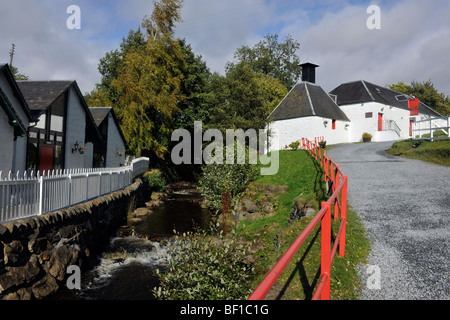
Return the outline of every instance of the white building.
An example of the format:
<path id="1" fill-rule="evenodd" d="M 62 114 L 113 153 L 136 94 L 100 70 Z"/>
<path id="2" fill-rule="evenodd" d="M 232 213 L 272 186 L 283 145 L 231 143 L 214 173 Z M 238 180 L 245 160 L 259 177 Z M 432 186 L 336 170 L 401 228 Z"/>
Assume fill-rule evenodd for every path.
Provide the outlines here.
<path id="1" fill-rule="evenodd" d="M 269 117 L 270 122 L 269 126 L 271 138 L 279 140 L 279 148 L 283 149 L 291 143 L 305 137 L 312 141 L 317 137 L 322 137 L 326 140 L 328 145 L 343 143 L 362 142 L 363 133 L 368 133 L 372 135 L 372 141 L 391 141 L 411 138 L 412 134 L 412 127 L 414 122 L 442 116 L 438 113 L 413 97 L 362 80 L 342 84 L 327 94 L 319 85 L 315 84 L 315 70 L 317 65 L 305 62 L 302 66 L 302 81 L 294 86 Z"/>
<path id="2" fill-rule="evenodd" d="M 27 156 L 27 168 L 41 171 L 56 169 L 93 168 L 94 144 L 103 142 L 99 132 L 76 81 L 16 81 L 31 111 L 32 117 L 38 121 L 36 125 L 29 128 Z"/>
<path id="3" fill-rule="evenodd" d="M 32 118 L 26 102 L 19 89 L 7 64 L 0 65 L 0 135 L 1 139 L 0 146 L 0 170 L 3 176 L 7 175 L 10 171 L 15 172 L 25 170 L 26 166 L 27 134 L 29 125 Z"/>
<path id="4" fill-rule="evenodd" d="M 270 121 L 269 128 L 272 139 L 277 138 L 279 142 L 279 147 L 284 148 L 293 142 L 305 137 L 312 141 L 316 137 L 324 137 L 328 144 L 336 144 L 349 139 L 349 132 L 350 120 L 334 101 L 319 85 L 315 84 L 315 73 L 314 69 L 319 66 L 310 63 L 302 64 L 302 82 L 295 85 L 292 89 L 271 114 L 269 118 Z"/>
<path id="5" fill-rule="evenodd" d="M 442 116 L 438 113 L 413 97 L 379 86 L 363 80 L 343 84 L 331 91 L 330 95 L 336 98 L 337 103 L 349 118 L 351 120 L 349 142 L 358 142 L 362 141 L 362 135 L 365 131 L 373 136 L 372 141 L 391 141 L 411 138 L 412 134 L 412 125 L 414 122 Z M 418 105 L 418 108 L 412 108 L 415 101 Z"/>
<path id="6" fill-rule="evenodd" d="M 125 162 L 125 152 L 127 145 L 127 143 L 120 126 L 117 118 L 112 108 L 110 107 L 97 107 L 89 109 L 102 136 L 104 143 L 98 144 L 95 145 L 96 166 L 103 167 L 111 167 L 111 168 L 124 166 Z"/>

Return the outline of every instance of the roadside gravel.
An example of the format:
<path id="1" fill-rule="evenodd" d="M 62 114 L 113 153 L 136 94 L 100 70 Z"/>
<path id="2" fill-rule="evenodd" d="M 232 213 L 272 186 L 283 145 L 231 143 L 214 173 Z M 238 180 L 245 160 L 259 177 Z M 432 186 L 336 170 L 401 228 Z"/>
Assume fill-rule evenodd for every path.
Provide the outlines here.
<path id="1" fill-rule="evenodd" d="M 343 173 L 349 176 L 348 202 L 363 220 L 371 246 L 371 251 L 368 258 L 368 265 L 360 265 L 359 271 L 363 286 L 360 292 L 360 300 L 410 300 L 414 299 L 427 300 L 450 300 L 450 168 L 389 155 L 384 151 L 391 147 L 392 141 L 380 143 L 347 144 L 334 147 L 326 153 L 341 167 Z"/>

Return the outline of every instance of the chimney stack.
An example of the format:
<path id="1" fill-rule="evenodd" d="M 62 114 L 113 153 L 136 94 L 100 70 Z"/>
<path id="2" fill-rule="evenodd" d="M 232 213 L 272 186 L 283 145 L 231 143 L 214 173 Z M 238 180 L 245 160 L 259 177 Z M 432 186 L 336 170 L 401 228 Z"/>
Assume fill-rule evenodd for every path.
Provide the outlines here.
<path id="1" fill-rule="evenodd" d="M 315 68 L 319 67 L 318 65 L 308 62 L 304 63 L 299 65 L 302 67 L 302 81 L 304 82 L 308 82 L 315 83 L 316 79 L 315 70 Z"/>

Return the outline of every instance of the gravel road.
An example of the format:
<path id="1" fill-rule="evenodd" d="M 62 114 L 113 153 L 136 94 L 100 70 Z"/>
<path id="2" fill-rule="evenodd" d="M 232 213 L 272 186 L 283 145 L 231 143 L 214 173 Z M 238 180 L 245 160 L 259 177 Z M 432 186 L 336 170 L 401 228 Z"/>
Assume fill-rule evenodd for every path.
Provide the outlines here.
<path id="1" fill-rule="evenodd" d="M 384 151 L 391 147 L 392 141 L 380 143 L 348 144 L 337 146 L 326 152 L 341 168 L 344 174 L 349 176 L 348 202 L 363 220 L 371 246 L 371 251 L 368 258 L 368 265 L 361 265 L 359 271 L 363 286 L 360 293 L 360 300 L 450 300 L 450 168 L 389 155 Z"/>

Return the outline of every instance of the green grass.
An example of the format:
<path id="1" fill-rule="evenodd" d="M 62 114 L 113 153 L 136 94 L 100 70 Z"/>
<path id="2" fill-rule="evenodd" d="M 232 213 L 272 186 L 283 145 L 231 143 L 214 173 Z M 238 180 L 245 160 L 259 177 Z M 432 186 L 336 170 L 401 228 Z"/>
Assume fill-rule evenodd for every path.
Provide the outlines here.
<path id="1" fill-rule="evenodd" d="M 281 151 L 280 156 L 280 169 L 277 175 L 260 177 L 255 183 L 266 185 L 283 185 L 288 186 L 288 191 L 279 195 L 276 205 L 278 213 L 271 217 L 263 218 L 257 221 L 243 221 L 240 225 L 240 233 L 245 235 L 249 239 L 257 239 L 260 246 L 258 253 L 258 275 L 254 281 L 255 288 L 314 217 L 304 218 L 289 225 L 288 220 L 295 198 L 299 196 L 309 201 L 316 199 L 311 206 L 319 208 L 319 203 L 326 200 L 323 172 L 317 162 L 311 159 L 310 155 L 304 151 Z M 312 233 L 291 261 L 268 295 L 268 299 L 285 299 L 290 300 L 311 299 L 320 278 L 320 225 Z M 364 229 L 356 213 L 350 207 L 348 211 L 347 230 L 346 255 L 343 259 L 337 253 L 334 260 L 331 273 L 331 297 L 336 300 L 353 299 L 358 299 L 357 291 L 360 285 L 356 269 L 357 263 L 364 263 L 370 247 L 365 235 Z M 339 226 L 333 222 L 333 235 L 335 236 Z M 273 245 L 276 240 L 279 246 Z"/>
<path id="2" fill-rule="evenodd" d="M 433 142 L 425 140 L 420 141 L 416 141 L 412 139 L 408 139 L 403 141 L 397 142 L 387 151 L 389 154 L 402 157 L 424 161 L 432 163 L 446 166 L 450 166 L 450 140 L 437 140 Z M 419 144 L 416 148 L 412 146 Z"/>

